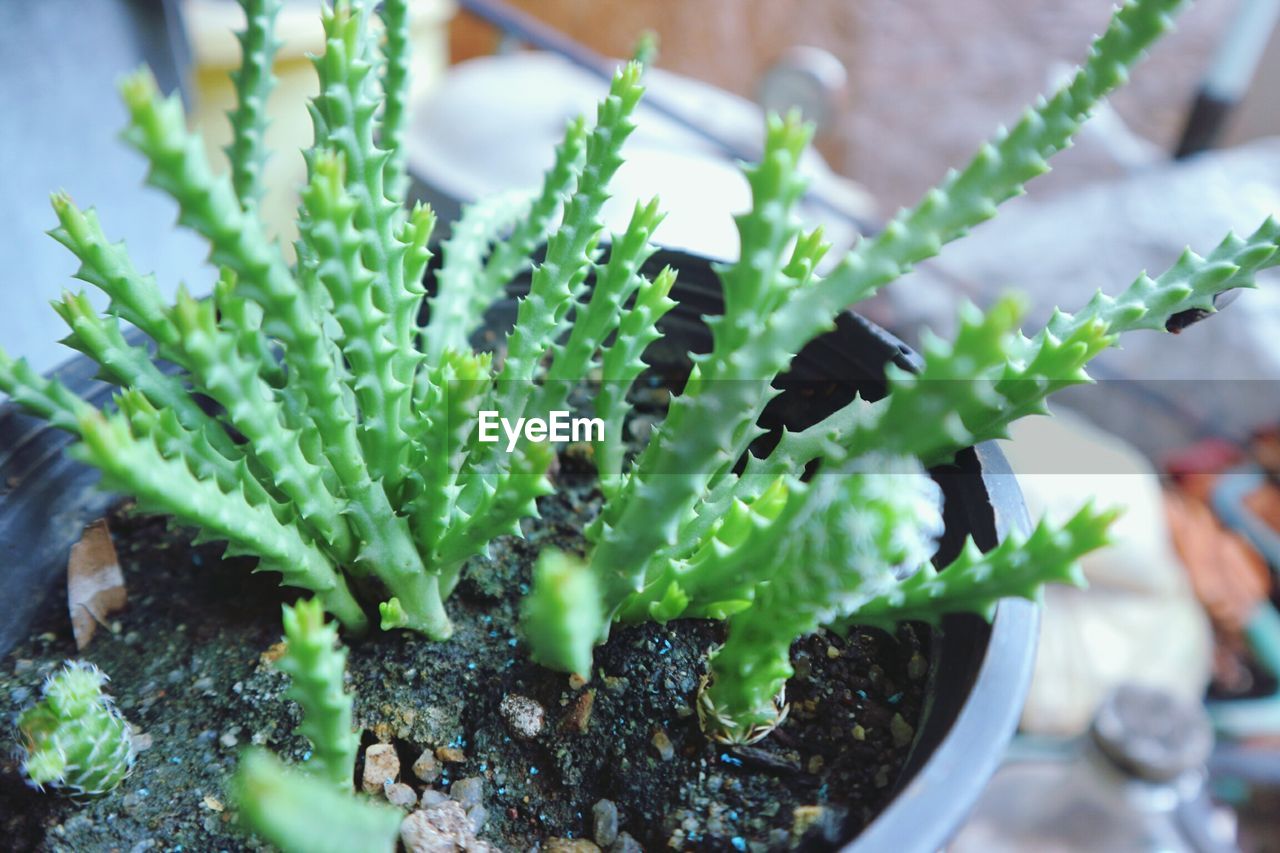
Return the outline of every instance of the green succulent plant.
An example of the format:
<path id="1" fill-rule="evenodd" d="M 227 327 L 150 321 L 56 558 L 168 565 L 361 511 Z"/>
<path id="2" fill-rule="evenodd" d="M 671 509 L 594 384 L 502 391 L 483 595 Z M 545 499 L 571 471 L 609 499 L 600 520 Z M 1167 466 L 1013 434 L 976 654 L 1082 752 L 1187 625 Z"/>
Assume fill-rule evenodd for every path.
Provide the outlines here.
<path id="1" fill-rule="evenodd" d="M 70 660 L 57 672 L 49 676 L 43 687 L 41 700 L 19 716 L 18 725 L 25 751 L 23 770 L 32 784 L 80 795 L 99 795 L 111 791 L 131 772 L 135 757 L 130 727 L 102 689 L 108 680 L 107 675 L 91 664 Z"/>
<path id="2" fill-rule="evenodd" d="M 320 777 L 289 767 L 265 750 L 250 748 L 242 755 L 231 788 L 240 816 L 252 831 L 285 853 L 390 853 L 395 850 L 404 813 L 398 809 L 349 792 L 340 791 Z"/>
<path id="3" fill-rule="evenodd" d="M 301 769 L 287 766 L 266 750 L 255 748 L 245 750 L 229 787 L 246 827 L 286 853 L 367 851 L 375 853 L 395 850 L 403 812 L 351 791 L 359 740 L 352 728 L 352 697 L 343 688 L 347 651 L 337 640 L 337 626 L 324 622 L 324 611 L 318 600 L 312 599 L 282 608 L 287 649 L 275 665 L 290 676 L 291 686 L 287 695 L 301 705 L 304 718 L 296 731 L 310 742 L 312 750 Z"/>
<path id="4" fill-rule="evenodd" d="M 352 785 L 359 740 L 352 727 L 352 698 L 343 685 L 347 654 L 346 648 L 337 644 L 337 626 L 324 621 L 324 612 L 319 600 L 311 599 L 283 608 L 286 650 L 276 663 L 276 668 L 290 676 L 291 686 L 287 695 L 302 707 L 303 720 L 297 731 L 311 743 L 312 753 L 305 766 L 312 774 L 325 779 L 341 790 L 349 790 Z"/>
<path id="5" fill-rule="evenodd" d="M 405 207 L 406 2 L 382 3 L 383 44 L 374 39 L 372 3 L 337 0 L 322 13 L 327 47 L 315 61 L 321 89 L 310 105 L 315 135 L 299 212 L 295 263 L 265 235 L 257 212 L 276 0 L 241 0 L 248 15 L 228 176 L 214 175 L 175 98 L 163 98 L 145 71 L 124 81 L 129 141 L 149 161 L 149 182 L 178 201 L 181 224 L 204 236 L 221 275 L 211 297 L 166 302 L 89 212 L 56 195 L 57 237 L 81 260 L 79 277 L 111 297 L 105 317 L 71 293 L 56 306 L 73 331 L 67 342 L 91 356 L 121 390 L 113 411 L 99 411 L 0 352 L 0 390 L 81 439 L 70 452 L 104 471 L 104 482 L 242 552 L 307 591 L 351 632 L 366 628 L 366 607 L 378 602 L 382 628 L 408 628 L 443 641 L 452 631 L 445 605 L 467 562 L 538 511 L 555 447 L 526 437 L 511 449 L 479 440 L 477 415 L 494 409 L 511 421 L 563 408 L 573 388 L 598 375 L 595 412 L 606 429 L 595 449 L 603 507 L 588 527 L 585 555 L 543 554 L 525 607 L 526 635 L 537 661 L 588 676 L 592 653 L 616 621 L 716 618 L 729 623 L 700 704 L 710 731 L 731 741 L 755 737 L 778 716 L 790 642 L 818 628 L 925 618 L 955 609 L 988 613 L 1001 595 L 1034 595 L 1043 582 L 1075 580 L 1074 559 L 1104 541 L 1110 514 L 1086 511 L 1063 526 L 1044 525 L 982 557 L 971 548 L 939 573 L 930 565 L 939 528 L 938 496 L 926 471 L 1044 407 L 1050 393 L 1087 380 L 1087 362 L 1129 330 L 1162 328 L 1182 311 L 1212 311 L 1216 294 L 1252 284 L 1254 273 L 1276 264 L 1280 228 L 1270 219 L 1248 238 L 1229 236 L 1205 257 L 1188 251 L 1172 268 L 1023 335 L 1018 300 L 964 309 L 955 341 L 926 338 L 919 373 L 891 367 L 883 400 L 857 400 L 762 452 L 760 418 L 793 358 L 848 306 L 865 299 L 988 218 L 1038 174 L 1169 24 L 1180 0 L 1128 0 L 1072 79 L 979 149 L 971 161 L 820 275 L 816 269 L 829 248 L 819 231 L 803 232 L 795 210 L 806 186 L 797 165 L 811 133 L 796 117 L 769 117 L 760 162 L 746 168 L 752 207 L 737 217 L 740 259 L 720 267 L 724 313 L 708 319 L 713 339 L 642 450 L 630 461 L 622 437 L 632 387 L 672 302 L 676 271 L 642 272 L 661 213 L 656 201 L 638 205 L 623 233 L 607 235 L 600 216 L 642 93 L 642 64 L 630 62 L 616 72 L 593 122 L 571 120 L 538 192 L 477 201 L 452 226 L 429 300 L 423 287 L 435 218 L 427 207 Z M 499 357 L 472 352 L 469 341 L 489 305 L 526 271 L 530 282 Z M 179 373 L 169 374 L 121 334 L 121 320 L 137 326 Z"/>

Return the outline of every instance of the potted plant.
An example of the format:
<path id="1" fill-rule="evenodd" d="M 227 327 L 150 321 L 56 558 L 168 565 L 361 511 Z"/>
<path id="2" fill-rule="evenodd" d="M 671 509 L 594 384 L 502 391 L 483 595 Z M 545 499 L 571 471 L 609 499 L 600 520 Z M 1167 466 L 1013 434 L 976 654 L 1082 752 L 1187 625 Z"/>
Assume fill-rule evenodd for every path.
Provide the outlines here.
<path id="1" fill-rule="evenodd" d="M 1034 598 L 1044 582 L 1078 580 L 1077 557 L 1104 543 L 1112 512 L 1085 508 L 1065 525 L 1020 525 L 1019 505 L 976 474 L 1005 472 L 987 442 L 1062 387 L 1087 381 L 1086 363 L 1129 329 L 1166 329 L 1277 261 L 1277 223 L 1194 255 L 1023 336 L 1017 298 L 963 311 L 955 341 L 928 339 L 918 360 L 845 310 L 985 219 L 1036 175 L 1169 22 L 1173 0 L 1134 0 L 1119 10 L 1076 77 L 823 276 L 815 272 L 827 246 L 793 214 L 805 184 L 795 169 L 809 133 L 798 119 L 770 117 L 761 163 L 746 168 L 754 202 L 737 220 L 743 251 L 708 287 L 706 264 L 654 268 L 650 235 L 661 215 L 655 199 L 605 244 L 599 216 L 643 90 L 639 62 L 619 69 L 593 123 L 573 121 L 537 195 L 483 200 L 465 211 L 432 270 L 430 209 L 404 206 L 405 1 L 381 4 L 386 46 L 378 48 L 369 3 L 340 0 L 327 10 L 295 264 L 263 235 L 256 210 L 276 1 L 248 0 L 229 177 L 214 176 L 175 99 L 163 99 L 145 71 L 123 82 L 131 142 L 150 162 L 149 181 L 178 201 L 181 223 L 205 237 L 221 275 L 212 297 L 166 303 L 89 211 L 56 194 L 57 237 L 82 261 L 79 277 L 110 295 L 106 317 L 74 293 L 55 303 L 80 348 L 116 389 L 104 409 L 0 354 L 0 390 L 77 439 L 67 455 L 102 472 L 106 485 L 198 532 L 195 542 L 144 517 L 112 516 L 145 590 L 118 638 L 89 654 L 113 677 L 121 714 L 151 737 L 147 753 L 118 748 L 129 727 L 104 723 L 101 679 L 71 695 L 56 673 L 21 727 L 27 750 L 13 766 L 37 783 L 77 789 L 78 762 L 41 758 L 89 732 L 115 732 L 111 754 L 134 769 L 126 820 L 106 792 L 83 811 L 28 801 L 7 827 L 15 839 L 54 833 L 74 844 L 138 843 L 148 831 L 209 848 L 246 829 L 287 850 L 448 849 L 539 844 L 550 850 L 633 845 L 749 849 L 848 840 L 909 777 L 937 793 L 939 770 L 971 773 L 960 788 L 975 793 L 1011 727 L 1030 652 L 995 652 L 964 618 L 931 632 L 947 613 L 992 617 L 1005 597 Z M 934 848 L 966 806 L 967 794 L 938 795 L 933 825 L 894 803 L 863 839 Z M 272 646 L 278 596 L 243 573 L 202 571 L 210 540 L 307 596 L 284 610 L 286 643 Z M 0 516 L 11 549 L 14 523 L 48 515 L 50 478 L 30 479 L 48 457 L 14 453 L 26 467 Z M 22 647 L 23 673 L 60 652 L 58 634 L 38 633 Z M 1032 636 L 1026 609 L 1007 610 L 1004 643 Z M 954 735 L 988 738 L 967 768 Z M 242 739 L 291 755 L 295 769 L 259 748 L 238 756 Z M 119 328 L 133 323 L 155 355 Z M 986 716 L 975 699 L 1002 702 Z"/>

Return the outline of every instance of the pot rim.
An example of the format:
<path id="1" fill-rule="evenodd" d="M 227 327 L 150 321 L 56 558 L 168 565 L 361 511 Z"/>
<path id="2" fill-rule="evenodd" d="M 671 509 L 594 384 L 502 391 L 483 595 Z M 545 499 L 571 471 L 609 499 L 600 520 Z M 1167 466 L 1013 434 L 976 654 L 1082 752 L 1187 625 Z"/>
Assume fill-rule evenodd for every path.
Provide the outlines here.
<path id="1" fill-rule="evenodd" d="M 957 832 L 1005 756 L 1004 750 L 1017 728 L 1033 672 L 1040 617 L 1039 606 L 1025 599 L 1005 599 L 998 604 L 980 669 L 957 716 L 944 738 L 910 774 L 881 812 L 861 832 L 841 849 L 847 853 L 868 853 L 887 850 L 926 853 L 941 850 Z M 1001 542 L 1010 532 L 1030 532 L 1029 517 L 1014 475 L 1005 456 L 992 441 L 975 446 Z M 913 764 L 916 757 L 914 748 L 907 765 Z"/>

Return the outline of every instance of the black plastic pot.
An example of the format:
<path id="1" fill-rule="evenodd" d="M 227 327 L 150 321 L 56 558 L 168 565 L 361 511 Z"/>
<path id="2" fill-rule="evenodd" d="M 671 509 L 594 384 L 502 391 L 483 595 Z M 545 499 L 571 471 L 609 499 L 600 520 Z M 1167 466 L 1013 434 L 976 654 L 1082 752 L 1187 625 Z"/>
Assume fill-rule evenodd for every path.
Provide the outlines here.
<path id="1" fill-rule="evenodd" d="M 1027 601 L 1002 602 L 991 626 L 973 616 L 949 617 L 932 639 L 931 683 L 924 713 L 892 803 L 845 849 L 855 851 L 936 851 L 960 824 L 995 768 L 1016 725 L 1031 673 L 1038 613 Z M 0 655 L 28 632 L 33 613 L 65 570 L 67 554 L 85 524 L 102 515 L 118 498 L 96 491 L 97 473 L 65 457 L 69 436 L 6 405 L 0 408 L 0 568 L 8 594 L 0 600 Z M 765 420 L 797 426 L 841 404 L 856 390 L 870 399 L 883 394 L 883 370 L 890 361 L 911 369 L 916 357 L 890 334 L 849 312 L 839 318 L 836 330 L 814 341 L 797 357 L 783 385 L 788 388 L 767 411 Z M 992 546 L 1011 529 L 1027 528 L 1026 512 L 1017 485 L 1000 451 L 990 444 L 960 453 L 956 465 L 934 471 L 946 497 L 947 532 L 942 547 L 944 559 L 970 534 L 983 548 Z M 705 259 L 663 251 L 650 262 L 653 268 L 669 263 L 681 270 L 674 294 L 680 305 L 664 320 L 666 336 L 650 353 L 650 361 L 665 371 L 687 370 L 686 350 L 706 351 L 711 341 L 702 317 L 722 310 L 718 282 Z M 68 362 L 56 373 L 72 390 L 101 405 L 111 389 L 94 378 L 96 368 L 82 356 Z M 503 329 L 514 318 L 514 300 L 500 302 L 489 315 L 492 328 Z M 848 833 L 834 827 L 833 845 L 846 842 Z"/>

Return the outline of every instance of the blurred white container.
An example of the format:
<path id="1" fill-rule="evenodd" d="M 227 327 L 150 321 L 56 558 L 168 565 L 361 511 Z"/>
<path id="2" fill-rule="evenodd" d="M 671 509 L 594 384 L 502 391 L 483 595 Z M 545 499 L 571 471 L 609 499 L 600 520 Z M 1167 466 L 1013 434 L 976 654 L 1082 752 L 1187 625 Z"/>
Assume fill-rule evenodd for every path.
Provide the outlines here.
<path id="1" fill-rule="evenodd" d="M 522 52 L 473 59 L 455 66 L 421 107 L 407 137 L 408 167 L 425 195 L 446 221 L 456 215 L 457 205 L 504 191 L 537 188 L 570 119 L 583 113 L 594 123 L 596 102 L 607 92 L 607 81 L 551 53 Z M 637 128 L 624 147 L 624 162 L 612 183 L 604 217 L 608 229 L 624 230 L 634 204 L 659 196 L 667 217 L 653 236 L 658 244 L 721 260 L 736 257 L 738 241 L 732 215 L 750 208 L 750 190 L 737 165 L 712 143 L 680 123 L 646 106 L 643 100 L 635 116 Z M 744 152 L 760 150 L 765 116 L 756 104 L 704 83 L 654 67 L 646 71 L 645 86 L 670 106 Z M 875 205 L 859 186 L 833 173 L 818 153 L 810 149 L 802 159 L 802 169 L 832 204 L 857 217 L 872 219 Z M 801 213 L 808 227 L 821 223 L 836 248 L 828 257 L 836 260 L 855 237 L 849 218 L 803 203 Z"/>

